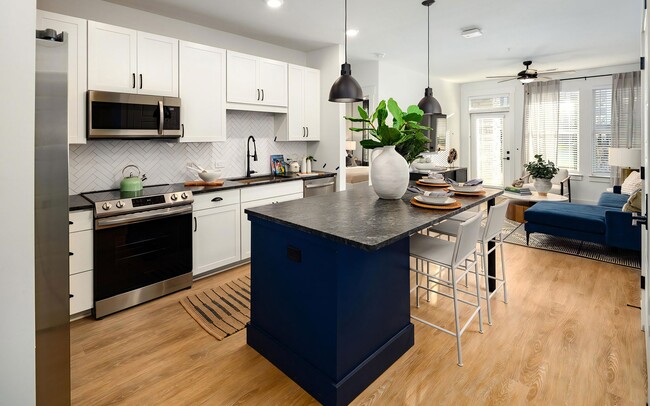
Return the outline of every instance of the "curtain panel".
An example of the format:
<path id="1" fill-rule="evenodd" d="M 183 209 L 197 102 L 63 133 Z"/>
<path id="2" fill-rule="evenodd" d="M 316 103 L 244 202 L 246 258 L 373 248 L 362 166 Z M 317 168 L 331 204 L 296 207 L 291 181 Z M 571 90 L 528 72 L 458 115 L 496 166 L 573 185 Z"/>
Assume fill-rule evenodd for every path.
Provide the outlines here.
<path id="1" fill-rule="evenodd" d="M 638 71 L 632 72 L 613 74 L 612 89 L 611 135 L 611 148 L 640 148 L 642 143 L 642 114 L 641 73 Z M 612 185 L 620 185 L 621 183 L 619 167 L 612 167 L 610 172 L 611 176 Z"/>
<path id="2" fill-rule="evenodd" d="M 558 138 L 559 116 L 560 80 L 545 81 L 536 81 L 524 85 L 524 118 L 522 147 L 522 163 L 527 163 L 533 160 L 534 155 L 541 154 L 544 159 L 557 163 L 558 153 L 557 142 Z"/>

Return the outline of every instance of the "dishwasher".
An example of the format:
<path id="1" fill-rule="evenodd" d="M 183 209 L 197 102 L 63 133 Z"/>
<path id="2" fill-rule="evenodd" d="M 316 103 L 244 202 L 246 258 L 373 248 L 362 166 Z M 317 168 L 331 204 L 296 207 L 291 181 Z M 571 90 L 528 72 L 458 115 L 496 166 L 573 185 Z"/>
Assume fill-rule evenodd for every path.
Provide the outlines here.
<path id="1" fill-rule="evenodd" d="M 308 180 L 304 180 L 303 189 L 303 197 L 317 196 L 336 192 L 336 176 L 332 177 L 328 177 Z"/>

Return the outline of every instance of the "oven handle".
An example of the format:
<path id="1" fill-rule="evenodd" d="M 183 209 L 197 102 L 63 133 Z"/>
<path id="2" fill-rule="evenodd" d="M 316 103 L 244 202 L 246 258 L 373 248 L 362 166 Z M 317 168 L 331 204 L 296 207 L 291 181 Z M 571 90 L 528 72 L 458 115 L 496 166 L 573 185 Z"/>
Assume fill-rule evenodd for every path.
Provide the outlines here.
<path id="1" fill-rule="evenodd" d="M 164 124 L 164 108 L 163 101 L 159 99 L 158 103 L 159 113 L 158 130 L 158 134 L 161 135 L 163 134 Z"/>
<path id="2" fill-rule="evenodd" d="M 185 205 L 183 206 L 172 207 L 141 212 L 99 219 L 95 219 L 95 229 L 98 230 L 116 227 L 128 224 L 136 223 L 150 220 L 154 220 L 163 217 L 192 213 L 192 205 Z"/>

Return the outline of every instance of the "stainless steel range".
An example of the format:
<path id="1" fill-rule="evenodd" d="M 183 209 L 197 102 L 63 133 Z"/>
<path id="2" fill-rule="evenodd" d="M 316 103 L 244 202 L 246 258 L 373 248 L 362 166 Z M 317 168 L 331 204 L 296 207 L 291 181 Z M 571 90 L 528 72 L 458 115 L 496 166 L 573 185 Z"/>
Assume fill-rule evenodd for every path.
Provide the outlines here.
<path id="1" fill-rule="evenodd" d="M 128 195 L 115 190 L 86 193 L 81 195 L 94 204 L 94 314 L 97 319 L 107 315 L 191 286 L 192 281 L 192 210 L 193 194 L 179 185 L 160 185 L 145 188 L 141 191 Z"/>

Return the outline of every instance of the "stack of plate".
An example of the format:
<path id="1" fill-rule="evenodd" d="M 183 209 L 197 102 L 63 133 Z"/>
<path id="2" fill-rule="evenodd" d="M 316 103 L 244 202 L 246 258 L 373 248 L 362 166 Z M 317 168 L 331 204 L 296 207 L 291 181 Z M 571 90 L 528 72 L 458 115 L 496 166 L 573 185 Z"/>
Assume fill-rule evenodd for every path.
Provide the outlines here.
<path id="1" fill-rule="evenodd" d="M 443 179 L 436 179 L 425 177 L 424 177 L 420 179 L 420 182 L 435 185 L 447 185 L 446 181 Z"/>
<path id="2" fill-rule="evenodd" d="M 456 202 L 456 200 L 452 198 L 447 196 L 441 197 L 436 197 L 421 195 L 417 195 L 413 198 L 417 201 L 421 203 L 430 205 L 443 206 L 452 204 Z"/>

